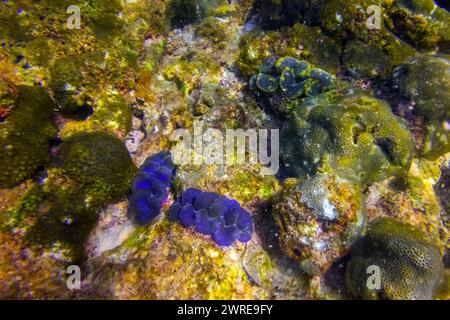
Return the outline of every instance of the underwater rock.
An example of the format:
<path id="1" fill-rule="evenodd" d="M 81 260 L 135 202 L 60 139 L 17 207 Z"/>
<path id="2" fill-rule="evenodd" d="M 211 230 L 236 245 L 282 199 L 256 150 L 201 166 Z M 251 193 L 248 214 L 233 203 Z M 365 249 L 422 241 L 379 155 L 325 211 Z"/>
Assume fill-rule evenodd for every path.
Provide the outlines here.
<path id="1" fill-rule="evenodd" d="M 173 203 L 170 209 L 169 214 L 172 220 L 179 220 L 181 224 L 187 227 L 195 226 L 197 232 L 207 235 L 211 235 L 216 243 L 221 246 L 230 246 L 236 241 L 247 242 L 251 239 L 253 228 L 251 215 L 247 211 L 240 207 L 238 202 L 213 192 L 203 192 L 197 189 L 188 189 Z"/>
<path id="2" fill-rule="evenodd" d="M 414 106 L 413 112 L 424 120 L 425 140 L 420 150 L 423 157 L 431 159 L 435 159 L 444 154 L 450 151 L 450 135 L 449 137 L 450 125 L 450 63 L 447 59 L 439 57 L 433 57 L 421 55 L 411 59 L 395 69 L 393 73 L 393 80 L 398 93 L 403 97 L 409 100 Z"/>
<path id="3" fill-rule="evenodd" d="M 89 101 L 89 97 L 81 93 L 82 90 L 83 76 L 80 71 L 83 66 L 83 61 L 81 57 L 76 55 L 69 55 L 55 61 L 50 71 L 50 81 L 49 86 L 52 90 L 56 102 L 62 114 L 68 116 L 76 116 L 83 108 L 86 104 L 93 103 Z"/>
<path id="4" fill-rule="evenodd" d="M 26 237 L 30 243 L 39 243 L 49 247 L 58 245 L 58 249 L 66 253 L 67 257 L 75 261 L 81 259 L 83 255 L 83 244 L 98 218 L 98 210 L 105 205 L 124 197 L 130 188 L 136 169 L 126 148 L 120 140 L 105 133 L 97 132 L 76 134 L 64 141 L 60 148 L 58 156 L 59 164 L 48 171 L 48 176 L 43 186 L 43 196 L 47 204 L 42 210 L 36 213 L 36 222 L 27 233 Z"/>
<path id="5" fill-rule="evenodd" d="M 161 207 L 168 196 L 168 188 L 172 185 L 172 181 L 174 176 L 174 166 L 169 152 L 161 152 L 147 158 L 139 170 L 138 174 L 134 179 L 132 187 L 131 195 L 129 199 L 131 212 L 135 220 L 140 224 L 145 224 L 160 214 Z"/>
<path id="6" fill-rule="evenodd" d="M 262 294 L 261 298 L 266 297 L 272 299 L 304 299 L 307 293 L 307 278 L 301 269 L 297 266 L 295 262 L 278 251 L 274 253 L 279 247 L 273 248 L 269 252 L 263 249 L 260 244 L 255 241 L 250 241 L 246 248 L 242 261 L 243 267 L 251 283 L 254 283 L 254 291 L 259 290 Z M 272 231 L 264 230 L 270 232 Z"/>
<path id="7" fill-rule="evenodd" d="M 420 50 L 427 49 L 434 49 L 442 43 L 448 40 L 448 29 L 450 25 L 450 13 L 443 9 L 437 7 L 433 0 L 419 1 L 405 1 L 397 1 L 395 5 L 391 6 L 387 12 L 386 24 L 389 29 L 404 40 Z"/>
<path id="8" fill-rule="evenodd" d="M 42 300 L 73 299 L 75 295 L 74 291 L 68 290 L 66 280 L 66 271 L 71 262 L 58 257 L 56 253 L 49 250 L 44 250 L 42 247 L 30 245 L 25 243 L 19 234 L 11 234 L 2 230 L 0 233 L 0 240 L 2 244 L 2 249 L 0 252 L 0 299 L 12 300 L 16 299 L 25 300 L 33 299 Z"/>
<path id="9" fill-rule="evenodd" d="M 407 8 L 413 12 L 422 14 L 428 16 L 430 16 L 435 9 L 436 9 L 436 5 L 434 1 L 435 0 L 400 0 L 398 1 L 397 1 L 399 5 Z"/>
<path id="10" fill-rule="evenodd" d="M 393 114 L 388 104 L 383 101 L 364 95 L 354 95 L 338 99 L 335 103 L 329 104 L 325 103 L 307 107 L 300 105 L 293 114 L 288 126 L 281 131 L 281 154 L 289 170 L 296 175 L 318 172 L 333 172 L 341 176 L 359 182 L 364 186 L 391 176 L 402 177 L 408 172 L 411 162 L 414 149 L 412 136 L 402 121 Z"/>
<path id="11" fill-rule="evenodd" d="M 0 124 L 0 165 L 2 168 L 0 171 L 0 186 L 5 187 L 11 187 L 19 183 L 34 173 L 36 169 L 50 163 L 50 152 L 51 140 L 56 137 L 56 130 L 52 117 L 55 106 L 53 102 L 42 87 L 20 86 L 14 89 L 17 93 L 12 109 Z"/>
<path id="12" fill-rule="evenodd" d="M 75 121 L 69 121 L 64 124 L 60 131 L 60 137 L 64 139 L 76 133 L 101 131 L 113 134 L 122 140 L 131 130 L 132 122 L 132 112 L 130 107 L 122 96 L 117 94 L 108 93 L 93 102 L 83 106 L 86 114 L 86 119 L 78 119 L 76 118 L 83 114 L 83 110 L 77 109 L 71 117 L 75 119 Z M 63 112 L 63 116 L 70 116 Z"/>
<path id="13" fill-rule="evenodd" d="M 85 297 L 95 298 L 132 299 L 193 299 L 197 300 L 206 299 L 252 299 L 261 296 L 252 286 L 242 266 L 242 256 L 245 250 L 245 246 L 234 246 L 226 248 L 220 248 L 211 240 L 187 229 L 178 223 L 171 223 L 166 220 L 159 220 L 154 224 L 138 228 L 130 238 L 117 248 L 104 253 L 90 262 L 89 268 L 91 271 L 86 282 L 87 289 Z"/>
<path id="14" fill-rule="evenodd" d="M 272 213 L 277 229 L 279 244 L 284 253 L 296 261 L 305 272 L 314 275 L 321 274 L 331 265 L 333 261 L 345 255 L 353 240 L 357 235 L 363 224 L 362 199 L 361 191 L 356 184 L 340 179 L 335 176 L 320 174 L 300 182 L 294 179 L 287 180 L 280 194 L 276 195 L 273 200 Z"/>
<path id="15" fill-rule="evenodd" d="M 365 236 L 356 242 L 350 253 L 350 259 L 346 267 L 345 281 L 347 288 L 353 296 L 367 299 L 375 299 L 379 298 L 386 299 L 432 299 L 443 279 L 443 267 L 442 258 L 438 250 L 421 231 L 414 227 L 392 218 L 380 218 L 375 220 L 369 225 Z M 381 285 L 379 289 L 371 289 L 366 285 L 368 276 L 367 270 L 369 266 L 377 266 L 381 272 Z"/>
<path id="16" fill-rule="evenodd" d="M 227 5 L 229 1 L 221 0 L 172 0 L 168 9 L 168 16 L 173 26 L 182 26 L 194 22 L 200 18 L 210 15 L 214 13 L 214 9 L 216 9 L 222 5 Z"/>
<path id="17" fill-rule="evenodd" d="M 387 78 L 391 72 L 393 67 L 390 58 L 380 48 L 367 45 L 360 41 L 349 41 L 346 45 L 343 60 L 344 67 L 349 74 L 356 78 Z"/>

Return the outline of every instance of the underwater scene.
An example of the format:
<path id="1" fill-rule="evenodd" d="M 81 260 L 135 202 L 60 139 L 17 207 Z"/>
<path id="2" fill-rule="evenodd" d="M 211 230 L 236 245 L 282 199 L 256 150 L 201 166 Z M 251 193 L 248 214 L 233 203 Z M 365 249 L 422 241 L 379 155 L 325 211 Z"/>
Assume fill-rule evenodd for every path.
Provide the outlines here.
<path id="1" fill-rule="evenodd" d="M 73 299 L 126 300 L 450 300 L 450 10 L 448 1 L 414 0 L 0 0 L 0 299 L 37 300 Z"/>

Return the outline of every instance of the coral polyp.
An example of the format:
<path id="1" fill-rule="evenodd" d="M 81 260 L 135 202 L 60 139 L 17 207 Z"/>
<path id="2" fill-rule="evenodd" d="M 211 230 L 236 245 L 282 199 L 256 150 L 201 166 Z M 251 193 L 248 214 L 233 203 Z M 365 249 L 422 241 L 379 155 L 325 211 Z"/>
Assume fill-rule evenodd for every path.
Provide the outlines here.
<path id="1" fill-rule="evenodd" d="M 251 216 L 245 209 L 243 209 L 237 201 L 214 192 L 203 192 L 199 189 L 189 188 L 172 204 L 169 213 L 172 220 L 178 220 L 184 227 L 195 227 L 196 231 L 205 235 L 211 235 L 215 242 L 221 246 L 231 246 L 235 241 L 248 242 L 251 238 L 253 230 L 253 224 Z"/>
<path id="2" fill-rule="evenodd" d="M 147 223 L 160 214 L 162 205 L 168 196 L 168 188 L 172 185 L 172 181 L 174 176 L 174 166 L 169 152 L 161 152 L 147 158 L 140 168 L 138 173 L 133 182 L 132 187 L 131 195 L 129 199 L 129 204 L 131 212 L 136 222 L 143 224 Z"/>

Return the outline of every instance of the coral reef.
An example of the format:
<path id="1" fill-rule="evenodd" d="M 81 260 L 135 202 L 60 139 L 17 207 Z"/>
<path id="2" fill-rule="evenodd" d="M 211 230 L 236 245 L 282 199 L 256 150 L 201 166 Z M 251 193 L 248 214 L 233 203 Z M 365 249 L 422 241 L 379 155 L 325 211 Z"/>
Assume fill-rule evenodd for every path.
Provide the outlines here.
<path id="1" fill-rule="evenodd" d="M 448 148 L 450 13 L 432 0 L 191 0 L 88 0 L 73 4 L 67 0 L 0 1 L 0 166 L 0 299 L 341 299 L 346 298 L 449 299 L 449 275 L 448 178 L 450 153 Z M 371 291 L 366 285 L 368 264 L 377 264 L 381 270 L 381 289 Z M 76 264 L 82 269 L 80 290 L 67 290 L 68 266 Z M 66 9 L 73 5 L 80 9 L 80 25 L 74 28 L 75 16 Z M 189 147 L 180 164 L 175 155 L 181 146 Z M 234 153 L 229 157 L 228 134 L 233 133 Z"/>
<path id="2" fill-rule="evenodd" d="M 358 241 L 352 249 L 350 255 L 350 260 L 346 267 L 346 282 L 348 290 L 355 296 L 370 299 L 382 298 L 387 299 L 432 299 L 435 292 L 443 280 L 443 267 L 442 258 L 438 250 L 421 231 L 409 225 L 392 218 L 379 218 L 370 224 L 364 237 Z M 366 284 L 367 280 L 367 267 L 372 266 L 378 266 L 381 272 L 381 288 L 370 289 Z"/>
<path id="3" fill-rule="evenodd" d="M 390 74 L 392 70 L 392 63 L 388 56 L 378 47 L 368 45 L 360 41 L 350 41 L 346 44 L 343 59 L 344 67 L 349 74 L 356 78 L 387 78 Z"/>
<path id="4" fill-rule="evenodd" d="M 197 189 L 188 189 L 173 203 L 170 209 L 169 214 L 172 220 L 178 220 L 186 227 L 190 227 L 195 226 L 197 232 L 207 235 L 211 235 L 217 244 L 223 246 L 230 246 L 237 240 L 244 243 L 250 241 L 253 230 L 252 220 L 250 214 L 240 206 L 238 202 L 213 192 L 203 192 Z"/>
<path id="5" fill-rule="evenodd" d="M 168 195 L 168 189 L 172 184 L 174 173 L 174 168 L 171 157 L 170 152 L 161 152 L 147 158 L 139 170 L 138 174 L 134 179 L 132 187 L 132 193 L 129 200 L 131 211 L 136 221 L 141 224 L 145 224 L 155 217 L 160 214 L 161 208 Z"/>

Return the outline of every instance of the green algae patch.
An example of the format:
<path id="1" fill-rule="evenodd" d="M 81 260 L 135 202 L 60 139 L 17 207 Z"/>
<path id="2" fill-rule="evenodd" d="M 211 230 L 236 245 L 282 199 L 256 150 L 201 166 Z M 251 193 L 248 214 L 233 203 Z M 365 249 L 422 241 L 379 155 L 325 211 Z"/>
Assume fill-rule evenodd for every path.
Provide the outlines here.
<path id="1" fill-rule="evenodd" d="M 444 269 L 441 256 L 437 247 L 429 241 L 425 234 L 418 229 L 393 218 L 380 218 L 375 220 L 369 225 L 365 236 L 358 241 L 352 249 L 346 269 L 345 277 L 347 288 L 355 297 L 361 297 L 367 299 L 432 299 L 437 289 L 442 283 Z M 379 288 L 370 289 L 367 285 L 367 270 L 368 266 L 378 266 L 381 272 L 381 284 Z"/>
<path id="2" fill-rule="evenodd" d="M 13 111 L 4 122 L 0 122 L 0 146 L 2 149 L 0 155 L 0 165 L 2 169 L 0 173 L 0 186 L 9 187 L 16 185 L 31 175 L 40 167 L 47 165 L 50 160 L 50 144 L 52 139 L 56 137 L 56 131 L 52 117 L 55 106 L 53 102 L 42 87 L 35 87 L 19 86 L 17 89 L 18 94 Z"/>

